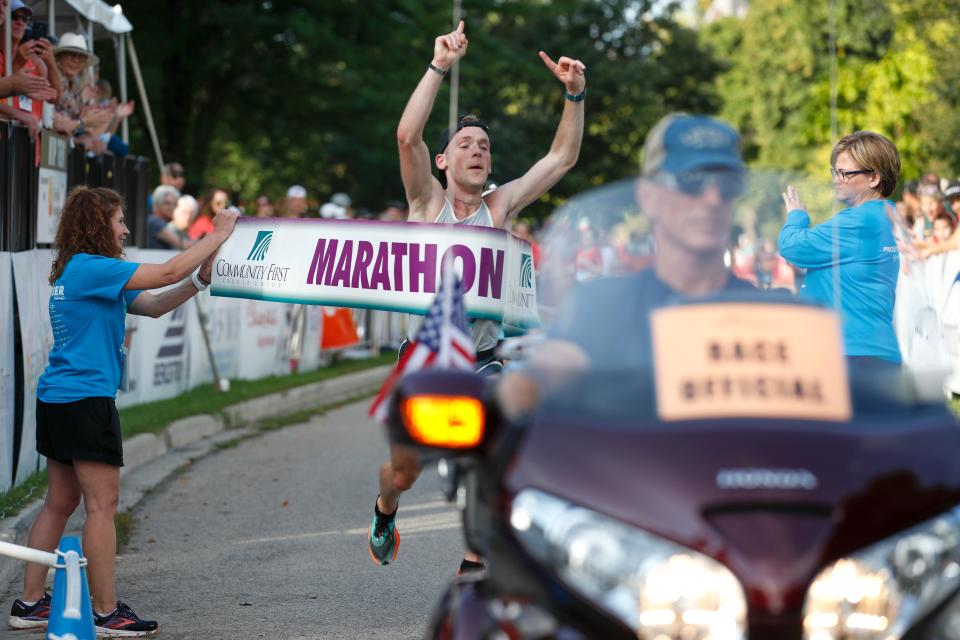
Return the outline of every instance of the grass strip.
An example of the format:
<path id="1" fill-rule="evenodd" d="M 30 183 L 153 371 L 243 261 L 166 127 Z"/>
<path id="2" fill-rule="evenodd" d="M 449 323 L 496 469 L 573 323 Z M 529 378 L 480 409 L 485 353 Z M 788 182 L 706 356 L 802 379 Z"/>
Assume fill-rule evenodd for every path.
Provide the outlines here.
<path id="1" fill-rule="evenodd" d="M 0 519 L 16 515 L 27 504 L 33 500 L 42 496 L 46 490 L 46 483 L 47 475 L 45 469 L 34 473 L 23 482 L 0 494 Z"/>
<path id="2" fill-rule="evenodd" d="M 249 381 L 232 381 L 229 392 L 219 392 L 212 383 L 199 386 L 174 398 L 129 407 L 119 411 L 123 436 L 128 437 L 141 433 L 160 431 L 173 421 L 193 415 L 216 413 L 230 405 L 299 386 L 329 379 L 347 374 L 396 362 L 396 353 L 388 352 L 379 357 L 360 360 L 340 360 L 328 366 L 310 372 L 271 377 Z"/>

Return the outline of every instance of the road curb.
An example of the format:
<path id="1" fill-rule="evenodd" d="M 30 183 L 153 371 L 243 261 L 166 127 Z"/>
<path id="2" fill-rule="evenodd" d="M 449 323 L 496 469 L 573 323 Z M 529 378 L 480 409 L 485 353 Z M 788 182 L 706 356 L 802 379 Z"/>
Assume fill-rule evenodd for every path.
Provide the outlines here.
<path id="1" fill-rule="evenodd" d="M 203 457 L 213 451 L 217 442 L 231 435 L 223 432 L 234 430 L 240 435 L 259 420 L 270 417 L 279 417 L 344 401 L 377 390 L 393 367 L 386 365 L 300 386 L 238 403 L 224 408 L 219 415 L 202 414 L 177 420 L 158 433 L 139 434 L 123 441 L 125 467 L 121 470 L 121 510 L 133 508 L 148 491 L 170 477 L 182 463 Z M 16 515 L 0 520 L 0 540 L 25 546 L 31 526 L 42 504 L 42 498 L 29 503 Z M 11 584 L 22 572 L 23 562 L 0 555 L 0 586 L 7 595 L 20 589 Z M 68 533 L 76 516 L 76 512 L 67 527 Z"/>
<path id="2" fill-rule="evenodd" d="M 124 466 L 121 471 L 122 476 L 139 466 L 165 454 L 168 450 L 165 433 L 142 433 L 125 440 L 123 444 L 123 450 Z"/>
<path id="3" fill-rule="evenodd" d="M 164 431 L 165 440 L 168 447 L 173 448 L 183 447 L 203 438 L 209 437 L 224 430 L 224 424 L 222 419 L 219 415 L 201 414 L 174 421 Z"/>

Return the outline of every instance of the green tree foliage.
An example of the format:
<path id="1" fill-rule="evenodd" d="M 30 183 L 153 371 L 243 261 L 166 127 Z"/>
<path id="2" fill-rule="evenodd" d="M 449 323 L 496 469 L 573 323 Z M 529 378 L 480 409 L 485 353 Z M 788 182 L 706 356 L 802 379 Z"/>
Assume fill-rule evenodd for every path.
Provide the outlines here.
<path id="1" fill-rule="evenodd" d="M 955 131 L 960 123 L 956 114 L 960 61 L 950 52 L 958 34 L 954 17 L 960 3 L 904 0 L 869 2 L 858 0 L 836 0 L 834 18 L 837 58 L 837 135 L 860 129 L 876 130 L 892 138 L 901 152 L 905 176 L 916 176 L 927 167 L 956 173 L 958 152 L 955 144 L 946 144 L 945 125 Z M 830 3 L 823 0 L 755 0 L 745 20 L 727 19 L 708 25 L 702 32 L 703 42 L 725 63 L 726 71 L 718 77 L 717 90 L 723 102 L 722 113 L 743 130 L 748 156 L 756 167 L 809 171 L 825 176 L 832 144 L 830 113 L 831 84 Z"/>
<path id="2" fill-rule="evenodd" d="M 221 183 L 248 198 L 264 191 L 278 197 L 289 184 L 302 183 L 320 202 L 333 191 L 348 191 L 359 205 L 378 209 L 386 200 L 402 198 L 394 132 L 404 105 L 431 58 L 434 36 L 451 29 L 450 0 L 385 0 L 373 3 L 356 0 L 210 0 L 200 3 L 171 0 L 163 3 L 134 3 L 125 7 L 131 22 L 166 157 L 183 161 L 194 189 Z M 715 111 L 719 106 L 712 83 L 719 68 L 701 47 L 696 33 L 672 20 L 672 5 L 647 0 L 463 0 L 470 48 L 460 70 L 460 113 L 475 112 L 491 124 L 494 153 L 494 182 L 513 180 L 548 150 L 563 106 L 562 89 L 537 56 L 538 51 L 580 58 L 588 68 L 587 129 L 579 165 L 551 192 L 553 200 L 636 171 L 638 153 L 648 128 L 669 110 Z M 430 147 L 446 124 L 449 82 L 439 96 L 425 136 Z M 135 119 L 134 147 L 146 155 L 150 145 L 143 126 Z M 530 212 L 543 215 L 552 203 L 547 198 Z"/>

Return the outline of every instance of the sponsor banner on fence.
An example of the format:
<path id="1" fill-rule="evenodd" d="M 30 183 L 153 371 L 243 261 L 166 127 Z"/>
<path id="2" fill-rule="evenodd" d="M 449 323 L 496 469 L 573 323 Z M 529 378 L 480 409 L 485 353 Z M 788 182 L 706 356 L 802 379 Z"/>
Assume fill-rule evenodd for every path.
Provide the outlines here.
<path id="1" fill-rule="evenodd" d="M 41 153 L 39 173 L 37 208 L 37 231 L 36 242 L 41 243 L 53 243 L 62 208 L 65 202 L 67 189 L 67 167 L 68 141 L 66 137 L 45 129 L 41 135 Z"/>
<path id="2" fill-rule="evenodd" d="M 12 261 L 19 316 L 23 361 L 24 383 L 23 396 L 24 404 L 18 461 L 16 467 L 15 483 L 19 484 L 33 473 L 44 466 L 43 458 L 36 453 L 36 390 L 39 377 L 46 366 L 53 339 L 49 316 L 50 286 L 48 282 L 52 261 L 52 253 L 48 250 L 32 250 L 13 254 Z"/>
<path id="3" fill-rule="evenodd" d="M 293 317 L 289 309 L 290 305 L 268 304 L 255 300 L 244 300 L 240 317 L 240 345 L 242 345 L 242 356 L 239 360 L 237 370 L 237 378 L 250 380 L 283 373 L 289 373 L 289 361 L 286 357 L 286 340 Z"/>
<path id="4" fill-rule="evenodd" d="M 0 318 L 0 492 L 9 489 L 13 481 L 13 467 L 15 396 L 13 286 L 11 253 L 0 253 Z"/>
<path id="5" fill-rule="evenodd" d="M 239 355 L 241 347 L 240 337 L 241 314 L 244 301 L 230 298 L 211 298 L 208 291 L 200 293 L 192 300 L 185 303 L 188 319 L 189 352 L 188 383 L 189 388 L 213 381 L 213 374 L 200 323 L 201 312 L 206 319 L 207 334 L 219 377 L 232 379 L 237 377 Z"/>
<path id="6" fill-rule="evenodd" d="M 442 260 L 450 254 L 462 280 L 469 317 L 492 319 L 521 329 L 539 326 L 536 302 L 536 283 L 530 246 L 501 229 L 460 225 L 342 220 L 241 218 L 229 240 L 222 246 L 213 271 L 212 295 L 273 301 L 388 310 L 424 315 L 437 291 Z"/>
<path id="7" fill-rule="evenodd" d="M 125 343 L 128 352 L 127 361 L 128 391 L 118 392 L 117 404 L 122 407 L 174 397 L 187 389 L 188 338 L 187 313 L 191 308 L 185 304 L 157 319 L 127 313 Z M 130 262 L 163 263 L 175 253 L 169 251 L 128 249 L 125 257 Z"/>

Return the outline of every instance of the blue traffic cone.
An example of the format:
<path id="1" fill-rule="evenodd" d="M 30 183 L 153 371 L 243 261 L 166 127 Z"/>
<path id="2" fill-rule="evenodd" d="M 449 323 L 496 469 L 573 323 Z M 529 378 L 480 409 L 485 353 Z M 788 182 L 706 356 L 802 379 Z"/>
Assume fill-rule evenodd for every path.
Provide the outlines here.
<path id="1" fill-rule="evenodd" d="M 66 536 L 61 539 L 55 576 L 46 640 L 96 640 L 92 608 L 84 561 L 79 539 L 72 536 Z"/>

